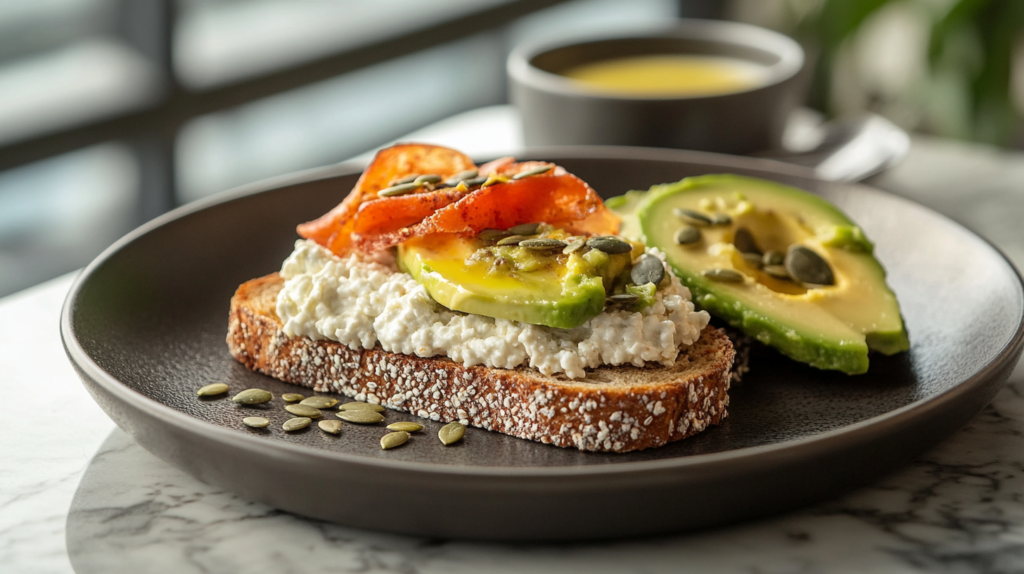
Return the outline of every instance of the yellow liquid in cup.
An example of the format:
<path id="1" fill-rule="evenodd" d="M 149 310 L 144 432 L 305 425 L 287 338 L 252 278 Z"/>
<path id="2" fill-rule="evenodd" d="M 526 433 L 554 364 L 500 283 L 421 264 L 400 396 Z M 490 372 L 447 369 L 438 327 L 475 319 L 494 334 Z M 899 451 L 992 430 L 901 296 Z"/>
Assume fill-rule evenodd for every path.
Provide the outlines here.
<path id="1" fill-rule="evenodd" d="M 609 93 L 645 97 L 679 97 L 716 95 L 747 90 L 762 84 L 766 77 L 766 69 L 758 64 L 733 58 L 708 56 L 674 55 L 666 54 L 619 58 L 590 63 L 572 68 L 562 74 L 585 85 L 591 89 Z"/>

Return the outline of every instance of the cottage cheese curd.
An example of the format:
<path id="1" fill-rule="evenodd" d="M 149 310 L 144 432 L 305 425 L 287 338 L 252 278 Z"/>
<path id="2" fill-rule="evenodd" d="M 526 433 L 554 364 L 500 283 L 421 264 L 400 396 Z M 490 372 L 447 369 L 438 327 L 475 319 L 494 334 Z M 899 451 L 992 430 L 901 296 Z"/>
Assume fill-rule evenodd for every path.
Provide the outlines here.
<path id="1" fill-rule="evenodd" d="M 563 373 L 570 378 L 586 377 L 585 369 L 608 365 L 632 364 L 639 367 L 650 361 L 671 367 L 681 345 L 692 345 L 711 318 L 705 311 L 695 312 L 688 290 L 670 273 L 671 285 L 657 291 L 655 303 L 641 312 L 608 310 L 574 329 L 560 329 L 452 311 L 438 304 L 412 276 L 399 271 L 389 250 L 370 257 L 355 254 L 341 259 L 311 240 L 298 240 L 292 253 L 285 261 L 280 274 L 286 279 L 277 301 L 277 311 L 287 335 L 334 340 L 355 349 L 369 349 L 379 344 L 385 351 L 425 357 L 444 355 L 461 364 L 511 369 L 525 364 L 545 374 Z M 654 248 L 647 252 L 665 258 Z"/>

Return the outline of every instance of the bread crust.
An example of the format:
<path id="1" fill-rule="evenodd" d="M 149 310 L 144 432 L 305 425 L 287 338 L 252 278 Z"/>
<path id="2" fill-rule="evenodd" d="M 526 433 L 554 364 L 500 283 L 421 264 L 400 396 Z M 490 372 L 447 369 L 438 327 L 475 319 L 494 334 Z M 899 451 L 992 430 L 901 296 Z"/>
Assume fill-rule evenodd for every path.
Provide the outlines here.
<path id="1" fill-rule="evenodd" d="M 227 341 L 231 354 L 249 369 L 321 392 L 334 392 L 438 421 L 454 421 L 539 442 L 590 451 L 624 452 L 660 446 L 693 435 L 727 417 L 728 393 L 734 350 L 723 330 L 707 327 L 694 345 L 683 348 L 674 367 L 604 367 L 588 371 L 588 378 L 571 380 L 562 376 L 547 376 L 525 366 L 510 370 L 476 366 L 468 367 L 442 357 L 423 358 L 387 352 L 378 347 L 370 350 L 354 350 L 335 341 L 286 336 L 276 312 L 276 298 L 284 280 L 277 273 L 242 283 L 231 300 Z"/>

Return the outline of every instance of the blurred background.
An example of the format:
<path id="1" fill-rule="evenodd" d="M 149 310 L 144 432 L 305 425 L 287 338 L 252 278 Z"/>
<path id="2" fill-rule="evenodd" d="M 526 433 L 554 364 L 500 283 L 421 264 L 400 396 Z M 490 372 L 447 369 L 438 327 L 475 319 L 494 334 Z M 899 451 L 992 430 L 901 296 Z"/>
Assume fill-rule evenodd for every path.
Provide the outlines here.
<path id="1" fill-rule="evenodd" d="M 125 232 L 171 208 L 241 184 L 292 171 L 342 161 L 455 113 L 507 102 L 504 60 L 512 47 L 525 40 L 667 22 L 682 16 L 741 20 L 772 28 L 796 37 L 809 51 L 814 72 L 807 104 L 831 118 L 871 110 L 909 130 L 1004 148 L 1024 148 L 1024 0 L 294 0 L 0 0 L 0 297 L 81 267 Z"/>

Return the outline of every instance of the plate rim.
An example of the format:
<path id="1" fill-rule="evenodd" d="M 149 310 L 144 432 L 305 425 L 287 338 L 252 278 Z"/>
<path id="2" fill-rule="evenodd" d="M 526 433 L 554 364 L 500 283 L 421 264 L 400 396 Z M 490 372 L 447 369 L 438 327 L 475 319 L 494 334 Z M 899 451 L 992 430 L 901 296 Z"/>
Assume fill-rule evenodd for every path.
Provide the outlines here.
<path id="1" fill-rule="evenodd" d="M 264 455 L 274 454 L 301 457 L 313 456 L 329 462 L 425 474 L 548 479 L 557 477 L 606 478 L 740 464 L 790 453 L 801 457 L 812 456 L 817 451 L 834 451 L 839 443 L 859 443 L 887 429 L 923 418 L 985 385 L 993 373 L 1006 369 L 1009 362 L 1017 360 L 1024 343 L 1024 277 L 1005 253 L 985 237 L 930 208 L 889 192 L 861 184 L 823 180 L 810 169 L 771 160 L 695 151 L 615 146 L 546 146 L 518 150 L 517 155 L 524 157 L 544 155 L 566 158 L 667 160 L 764 171 L 771 175 L 791 176 L 830 186 L 854 186 L 882 194 L 925 210 L 976 237 L 1000 257 L 1014 275 L 1021 309 L 1014 335 L 980 371 L 949 389 L 864 420 L 809 436 L 772 443 L 723 451 L 640 461 L 610 462 L 606 464 L 522 467 L 458 465 L 419 461 L 387 460 L 263 438 L 243 433 L 193 417 L 135 391 L 104 370 L 87 353 L 75 335 L 72 321 L 76 300 L 84 284 L 98 267 L 134 241 L 168 224 L 196 212 L 288 186 L 360 173 L 364 166 L 358 162 L 347 162 L 300 171 L 243 185 L 179 207 L 136 228 L 105 249 L 76 276 L 62 306 L 60 322 L 61 339 L 69 360 L 105 390 L 132 407 L 154 415 L 188 433 L 202 433 L 207 439 Z"/>

